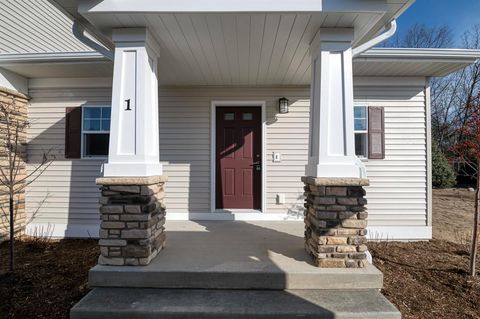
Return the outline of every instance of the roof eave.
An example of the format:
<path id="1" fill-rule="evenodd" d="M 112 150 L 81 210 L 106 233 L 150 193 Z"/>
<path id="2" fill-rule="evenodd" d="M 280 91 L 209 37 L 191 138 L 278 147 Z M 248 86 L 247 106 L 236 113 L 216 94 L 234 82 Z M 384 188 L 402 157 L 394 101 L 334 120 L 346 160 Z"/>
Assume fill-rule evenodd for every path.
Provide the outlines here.
<path id="1" fill-rule="evenodd" d="M 480 50 L 464 49 L 440 49 L 418 48 L 374 48 L 362 53 L 356 60 L 367 59 L 371 60 L 376 58 L 386 60 L 384 59 L 397 60 L 416 60 L 437 61 L 446 60 L 450 61 L 455 60 L 469 62 L 473 63 L 480 58 Z"/>
<path id="2" fill-rule="evenodd" d="M 73 62 L 71 63 L 80 62 L 105 62 L 110 61 L 101 54 L 97 52 L 92 52 L 88 51 L 86 52 L 58 52 L 36 53 L 20 53 L 4 54 L 0 54 L 0 65 L 16 64 L 27 63 L 64 63 Z"/>

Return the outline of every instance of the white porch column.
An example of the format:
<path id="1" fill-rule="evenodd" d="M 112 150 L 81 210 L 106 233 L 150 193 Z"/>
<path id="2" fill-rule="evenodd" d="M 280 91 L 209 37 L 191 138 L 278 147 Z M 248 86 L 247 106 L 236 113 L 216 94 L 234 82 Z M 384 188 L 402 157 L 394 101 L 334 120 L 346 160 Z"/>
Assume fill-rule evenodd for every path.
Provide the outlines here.
<path id="1" fill-rule="evenodd" d="M 111 123 L 108 162 L 104 166 L 104 177 L 133 176 L 137 177 L 162 175 L 162 166 L 159 161 L 159 132 L 157 62 L 159 55 L 159 46 L 146 28 L 126 28 L 124 29 L 114 29 L 112 38 L 115 45 L 115 53 L 112 98 Z"/>
<path id="2" fill-rule="evenodd" d="M 308 165 L 306 167 L 306 175 L 313 177 L 338 178 L 365 178 L 365 168 L 363 164 L 355 155 L 354 136 L 352 51 L 353 29 L 320 29 L 310 47 L 312 62 L 311 99 L 310 120 L 310 136 Z"/>

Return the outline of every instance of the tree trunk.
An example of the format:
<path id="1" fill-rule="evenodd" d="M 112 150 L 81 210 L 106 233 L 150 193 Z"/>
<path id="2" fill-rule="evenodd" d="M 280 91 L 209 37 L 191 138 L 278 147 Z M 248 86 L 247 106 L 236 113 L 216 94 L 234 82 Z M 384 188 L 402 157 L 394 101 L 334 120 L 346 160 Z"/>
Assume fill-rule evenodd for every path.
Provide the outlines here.
<path id="1" fill-rule="evenodd" d="M 479 235 L 478 237 L 480 219 L 479 206 L 480 198 L 479 194 L 480 190 L 479 191 L 480 183 L 480 159 L 477 162 L 477 179 L 475 195 L 475 205 L 474 220 L 474 224 L 472 236 L 472 240 L 470 258 L 470 275 L 475 277 L 476 273 L 476 260 L 478 247 L 478 243 Z"/>
<path id="2" fill-rule="evenodd" d="M 9 242 L 10 257 L 9 268 L 10 272 L 14 272 L 14 248 L 15 230 L 14 226 L 15 222 L 14 217 L 14 200 L 13 196 L 10 191 L 9 200 L 9 221 L 10 231 L 9 229 L 10 235 L 10 244 Z"/>

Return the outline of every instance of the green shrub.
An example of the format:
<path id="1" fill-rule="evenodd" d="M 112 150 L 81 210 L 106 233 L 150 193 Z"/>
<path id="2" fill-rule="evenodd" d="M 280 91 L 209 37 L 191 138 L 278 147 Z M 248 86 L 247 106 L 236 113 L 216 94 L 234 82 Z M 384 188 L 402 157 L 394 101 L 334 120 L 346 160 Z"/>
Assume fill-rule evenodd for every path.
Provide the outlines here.
<path id="1" fill-rule="evenodd" d="M 436 144 L 437 143 L 432 143 L 432 183 L 433 187 L 440 188 L 444 188 L 453 187 L 456 183 L 456 179 L 454 171 L 452 167 L 445 156 Z"/>

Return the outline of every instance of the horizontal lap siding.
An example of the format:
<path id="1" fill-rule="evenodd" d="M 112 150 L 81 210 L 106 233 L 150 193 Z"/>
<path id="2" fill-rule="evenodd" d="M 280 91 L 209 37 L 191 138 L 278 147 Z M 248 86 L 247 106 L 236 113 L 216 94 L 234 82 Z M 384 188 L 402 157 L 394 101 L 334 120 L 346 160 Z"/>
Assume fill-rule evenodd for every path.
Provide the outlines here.
<path id="1" fill-rule="evenodd" d="M 293 209 L 295 205 L 302 205 L 299 197 L 303 188 L 300 177 L 303 173 L 307 156 L 308 138 L 308 126 L 304 126 L 308 118 L 308 88 L 287 88 L 283 89 L 261 88 L 166 88 L 160 90 L 160 151 L 165 173 L 169 178 L 167 189 L 167 206 L 169 212 L 210 212 L 210 118 L 211 100 L 257 100 L 266 101 L 267 133 L 266 157 L 267 161 L 267 212 L 278 213 Z M 291 112 L 286 115 L 277 114 L 278 99 L 283 96 L 288 96 L 292 103 Z M 276 205 L 276 193 L 285 193 L 287 205 Z M 282 163 L 272 163 L 272 155 L 273 151 L 282 153 Z"/>
<path id="2" fill-rule="evenodd" d="M 355 99 L 357 103 L 364 103 L 370 106 L 383 106 L 385 111 L 385 159 L 381 160 L 370 159 L 366 164 L 370 185 L 367 189 L 367 194 L 369 214 L 369 226 L 427 226 L 427 210 L 426 193 L 427 189 L 426 164 L 426 132 L 425 109 L 425 96 L 423 87 L 395 86 L 387 86 L 371 87 L 357 87 L 355 91 Z"/>
<path id="3" fill-rule="evenodd" d="M 169 176 L 166 201 L 169 212 L 210 212 L 210 105 L 212 100 L 264 100 L 267 104 L 267 143 L 266 147 L 267 185 L 267 213 L 300 214 L 303 206 L 303 186 L 300 181 L 307 159 L 308 138 L 309 88 L 162 88 L 159 93 L 160 107 L 160 151 L 165 174 Z M 385 107 L 386 155 L 385 160 L 369 160 L 366 164 L 371 184 L 367 191 L 370 215 L 370 225 L 381 226 L 390 226 L 426 225 L 426 168 L 425 97 L 422 87 L 388 86 L 360 86 L 355 88 L 355 99 L 357 103 Z M 29 170 L 40 159 L 43 151 L 54 147 L 57 158 L 44 174 L 27 189 L 27 209 L 32 213 L 44 201 L 36 217 L 38 222 L 51 222 L 96 223 L 98 219 L 97 205 L 98 189 L 93 181 L 100 173 L 101 160 L 67 160 L 63 159 L 64 147 L 64 122 L 65 108 L 86 104 L 108 104 L 110 100 L 110 89 L 40 89 L 31 91 L 32 100 L 29 112 L 32 122 L 29 132 Z M 289 97 L 291 105 L 289 114 L 278 114 L 278 99 L 283 96 Z M 285 194 L 286 204 L 276 205 L 276 194 Z M 282 162 L 272 163 L 272 152 L 281 153 Z"/>
<path id="4" fill-rule="evenodd" d="M 1 1 L 0 20 L 0 53 L 30 53 L 53 52 L 75 52 L 92 51 L 92 49 L 76 39 L 72 32 L 73 22 L 51 3 L 47 0 L 36 0 L 32 1 L 18 0 L 11 0 L 9 1 Z"/>
<path id="5" fill-rule="evenodd" d="M 42 175 L 35 180 L 27 189 L 27 209 L 30 215 L 35 214 L 35 222 L 42 223 L 65 223 L 78 224 L 97 223 L 99 219 L 98 206 L 99 191 L 94 179 L 99 176 L 103 160 L 73 160 L 64 158 L 65 111 L 67 107 L 78 107 L 86 104 L 95 105 L 110 105 L 111 89 L 93 89 L 54 89 L 30 90 L 31 98 L 29 112 L 31 124 L 28 130 L 28 170 L 33 171 L 42 158 L 42 154 L 50 150 L 55 159 Z"/>
<path id="6" fill-rule="evenodd" d="M 209 211 L 210 159 L 210 129 L 209 105 L 207 99 L 191 99 L 173 96 L 160 91 L 160 108 L 160 158 L 164 166 L 164 172 L 169 178 L 166 190 L 166 203 L 168 212 L 200 212 Z"/>

